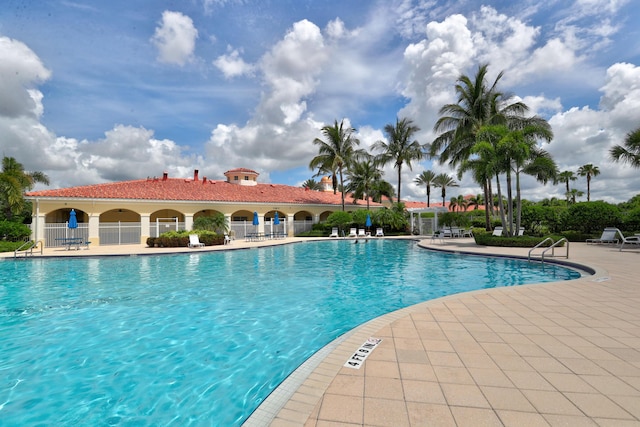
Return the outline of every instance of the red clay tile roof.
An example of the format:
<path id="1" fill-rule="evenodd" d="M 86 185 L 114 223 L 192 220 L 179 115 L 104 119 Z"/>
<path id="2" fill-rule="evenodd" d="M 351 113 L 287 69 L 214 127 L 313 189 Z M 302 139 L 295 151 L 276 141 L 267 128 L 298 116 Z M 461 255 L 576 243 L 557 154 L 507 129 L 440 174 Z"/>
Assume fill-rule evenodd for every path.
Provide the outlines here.
<path id="1" fill-rule="evenodd" d="M 246 168 L 235 168 L 224 172 L 224 176 L 225 175 L 232 173 L 248 173 L 252 174 L 259 175 L 259 173 L 253 170 Z"/>
<path id="2" fill-rule="evenodd" d="M 275 184 L 259 184 L 251 186 L 238 185 L 219 180 L 209 181 L 178 178 L 157 179 L 150 179 L 127 181 L 50 190 L 35 191 L 25 194 L 30 198 L 40 197 L 53 198 L 72 198 L 154 200 L 241 202 L 341 205 L 341 193 L 315 191 L 297 187 Z M 345 194 L 345 205 L 353 204 L 353 198 Z M 366 201 L 358 200 L 357 205 L 366 205 Z M 382 205 L 371 202 L 370 206 L 377 207 Z"/>

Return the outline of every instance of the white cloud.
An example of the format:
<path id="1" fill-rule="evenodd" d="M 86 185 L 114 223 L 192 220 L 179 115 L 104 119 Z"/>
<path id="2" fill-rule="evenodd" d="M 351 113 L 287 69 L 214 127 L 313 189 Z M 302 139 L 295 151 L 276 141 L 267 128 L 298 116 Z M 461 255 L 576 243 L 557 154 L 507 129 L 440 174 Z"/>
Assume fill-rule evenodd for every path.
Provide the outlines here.
<path id="1" fill-rule="evenodd" d="M 42 63 L 36 54 L 26 45 L 19 41 L 0 36 L 0 76 L 0 116 L 11 117 L 30 116 L 34 118 L 40 117 L 42 113 L 42 93 L 34 87 L 42 83 L 50 78 L 51 73 Z"/>
<path id="2" fill-rule="evenodd" d="M 162 19 L 155 31 L 154 35 L 151 40 L 158 50 L 158 60 L 163 63 L 174 64 L 182 66 L 186 63 L 192 60 L 195 48 L 195 42 L 198 37 L 198 32 L 193 23 L 191 18 L 179 12 L 163 11 Z"/>
<path id="3" fill-rule="evenodd" d="M 240 52 L 238 49 L 234 49 L 229 46 L 227 50 L 229 53 L 218 57 L 212 63 L 224 74 L 225 78 L 231 78 L 248 74 L 253 74 L 254 70 L 254 66 L 245 62 L 240 56 Z"/>

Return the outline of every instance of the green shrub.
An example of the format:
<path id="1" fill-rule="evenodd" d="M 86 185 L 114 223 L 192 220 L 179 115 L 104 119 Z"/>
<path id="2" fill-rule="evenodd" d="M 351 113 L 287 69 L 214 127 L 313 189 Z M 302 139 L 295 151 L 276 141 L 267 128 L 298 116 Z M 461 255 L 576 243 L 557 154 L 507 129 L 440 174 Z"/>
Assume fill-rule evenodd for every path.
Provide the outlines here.
<path id="1" fill-rule="evenodd" d="M 31 235 L 31 229 L 26 225 L 21 223 L 10 221 L 5 220 L 0 222 L 0 240 L 4 240 L 14 242 L 19 242 L 27 240 Z"/>
<path id="2" fill-rule="evenodd" d="M 617 206 L 601 201 L 594 201 L 592 202 L 584 202 L 571 205 L 567 210 L 563 220 L 563 229 L 580 231 L 586 234 L 601 233 L 604 228 L 609 227 L 619 227 L 621 223 L 621 214 L 620 210 Z"/>
<path id="3" fill-rule="evenodd" d="M 189 231 L 171 231 L 163 233 L 159 236 L 154 238 L 152 237 L 147 238 L 147 247 L 188 247 L 189 243 L 189 234 L 197 234 L 200 242 L 207 246 L 220 245 L 224 245 L 224 236 L 216 234 L 215 232 L 202 230 L 198 230 L 197 232 Z"/>
<path id="4" fill-rule="evenodd" d="M 549 237 L 555 242 L 565 236 L 554 235 L 550 235 L 542 237 L 528 236 L 505 237 L 495 236 L 488 232 L 483 232 L 479 229 L 477 233 L 474 229 L 474 239 L 478 245 L 502 247 L 519 247 L 530 248 L 534 247 L 544 240 Z M 551 242 L 548 243 L 543 246 L 550 246 Z M 558 246 L 564 246 L 564 242 Z"/>

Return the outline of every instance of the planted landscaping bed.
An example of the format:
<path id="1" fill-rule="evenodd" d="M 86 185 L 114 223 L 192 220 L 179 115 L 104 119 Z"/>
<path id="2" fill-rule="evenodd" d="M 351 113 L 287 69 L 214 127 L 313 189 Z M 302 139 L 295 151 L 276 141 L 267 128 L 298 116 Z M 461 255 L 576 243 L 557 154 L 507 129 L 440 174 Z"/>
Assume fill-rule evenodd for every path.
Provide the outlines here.
<path id="1" fill-rule="evenodd" d="M 194 231 L 183 231 L 177 232 L 173 231 L 161 234 L 159 237 L 149 237 L 146 242 L 148 247 L 188 247 L 189 243 L 189 234 L 197 234 L 200 242 L 206 246 L 223 245 L 224 243 L 224 236 L 211 231 L 199 230 Z"/>

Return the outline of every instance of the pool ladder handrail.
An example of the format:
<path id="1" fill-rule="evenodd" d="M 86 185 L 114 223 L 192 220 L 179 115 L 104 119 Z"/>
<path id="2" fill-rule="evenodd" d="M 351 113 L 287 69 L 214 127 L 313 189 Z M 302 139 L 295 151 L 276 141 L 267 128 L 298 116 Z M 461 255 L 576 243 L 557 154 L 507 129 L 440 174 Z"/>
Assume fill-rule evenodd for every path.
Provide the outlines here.
<path id="1" fill-rule="evenodd" d="M 43 245 L 41 241 L 28 240 L 14 251 L 14 258 L 17 258 L 18 252 L 24 252 L 25 258 L 29 255 L 33 256 L 33 249 L 39 246 L 40 250 L 40 255 L 44 254 L 43 253 Z"/>
<path id="2" fill-rule="evenodd" d="M 544 250 L 541 254 L 541 262 L 544 263 L 545 253 L 551 250 L 551 257 L 555 257 L 555 247 L 562 243 L 562 242 L 566 242 L 566 255 L 564 255 L 568 260 L 569 256 L 569 241 L 564 237 L 560 238 L 558 241 L 554 241 L 551 237 L 547 237 L 531 249 L 528 254 L 528 261 L 531 262 L 531 254 L 534 250 L 538 248 L 548 241 L 552 244 Z"/>

